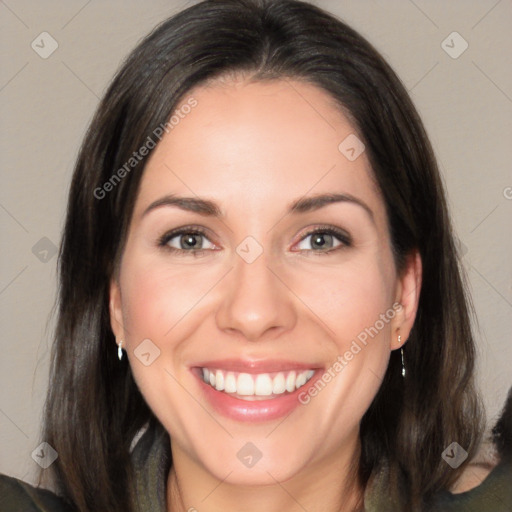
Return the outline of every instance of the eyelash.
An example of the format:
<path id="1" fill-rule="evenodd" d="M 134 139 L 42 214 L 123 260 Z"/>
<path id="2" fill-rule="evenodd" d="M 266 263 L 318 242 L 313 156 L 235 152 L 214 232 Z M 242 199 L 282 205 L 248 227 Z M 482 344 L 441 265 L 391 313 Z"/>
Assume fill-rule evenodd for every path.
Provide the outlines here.
<path id="1" fill-rule="evenodd" d="M 189 251 L 168 246 L 169 241 L 181 235 L 189 234 L 196 235 L 201 235 L 208 238 L 206 231 L 201 228 L 192 226 L 186 226 L 164 234 L 158 240 L 158 246 L 178 256 L 186 256 L 191 255 L 194 257 L 200 257 L 206 251 L 212 249 L 191 249 Z M 352 243 L 351 237 L 344 231 L 328 226 L 320 226 L 304 234 L 298 242 L 301 242 L 309 236 L 319 233 L 334 236 L 342 244 L 337 247 L 331 249 L 327 251 L 316 251 L 312 249 L 303 250 L 303 251 L 323 256 L 337 251 L 344 248 L 351 247 Z"/>

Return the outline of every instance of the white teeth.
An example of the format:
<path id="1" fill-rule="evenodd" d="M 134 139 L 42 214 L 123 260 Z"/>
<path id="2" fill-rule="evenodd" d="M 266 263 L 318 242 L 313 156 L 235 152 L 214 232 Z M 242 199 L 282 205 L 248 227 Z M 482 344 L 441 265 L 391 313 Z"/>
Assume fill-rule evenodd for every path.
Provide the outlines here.
<path id="1" fill-rule="evenodd" d="M 282 394 L 286 392 L 292 392 L 303 386 L 311 379 L 315 372 L 314 370 L 307 370 L 300 372 L 292 371 L 284 372 L 253 374 L 246 373 L 228 372 L 218 369 L 214 369 L 202 368 L 203 381 L 217 390 L 232 394 L 237 394 L 241 396 L 260 396 L 262 397 Z"/>
<path id="2" fill-rule="evenodd" d="M 306 373 L 304 372 L 302 373 L 301 373 L 297 376 L 295 386 L 297 389 L 304 385 L 306 381 Z"/>
<path id="3" fill-rule="evenodd" d="M 233 373 L 232 372 L 228 372 L 225 379 L 225 392 L 228 393 L 236 393 L 237 391 L 237 382 L 235 377 Z"/>
<path id="4" fill-rule="evenodd" d="M 289 392 L 291 392 L 295 390 L 296 373 L 293 371 L 287 376 L 285 387 L 286 385 L 286 390 Z"/>
<path id="5" fill-rule="evenodd" d="M 219 391 L 225 390 L 224 389 L 224 375 L 222 371 L 218 370 L 217 370 L 215 375 L 215 379 L 216 383 L 215 384 L 215 388 Z"/>
<path id="6" fill-rule="evenodd" d="M 237 384 L 237 393 L 240 395 L 254 395 L 254 390 L 255 386 L 254 381 L 250 374 L 244 373 L 240 373 L 238 377 Z"/>
<path id="7" fill-rule="evenodd" d="M 283 373 L 280 373 L 274 377 L 273 382 L 273 394 L 281 394 L 285 392 L 286 388 L 286 383 L 285 378 Z"/>
<path id="8" fill-rule="evenodd" d="M 268 374 L 261 374 L 256 377 L 255 390 L 254 394 L 261 396 L 268 396 L 272 394 L 273 390 L 273 384 L 272 380 Z"/>

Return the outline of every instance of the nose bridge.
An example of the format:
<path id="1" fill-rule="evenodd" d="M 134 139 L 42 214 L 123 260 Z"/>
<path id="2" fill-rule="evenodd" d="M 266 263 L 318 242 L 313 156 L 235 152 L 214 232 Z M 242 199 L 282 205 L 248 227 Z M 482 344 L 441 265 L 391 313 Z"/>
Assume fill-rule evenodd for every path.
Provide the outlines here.
<path id="1" fill-rule="evenodd" d="M 249 239 L 240 244 L 234 257 L 234 268 L 230 275 L 230 281 L 226 295 L 217 314 L 217 323 L 219 328 L 225 330 L 235 330 L 242 334 L 247 340 L 256 341 L 264 336 L 266 332 L 292 328 L 295 316 L 289 292 L 281 281 L 271 269 L 272 265 L 271 258 L 264 250 L 254 259 L 256 248 Z"/>

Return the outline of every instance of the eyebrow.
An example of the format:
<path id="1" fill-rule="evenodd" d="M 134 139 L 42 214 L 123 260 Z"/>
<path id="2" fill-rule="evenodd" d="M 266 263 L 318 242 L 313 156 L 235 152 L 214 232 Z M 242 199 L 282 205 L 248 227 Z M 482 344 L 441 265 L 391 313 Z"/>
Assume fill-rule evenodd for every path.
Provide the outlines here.
<path id="1" fill-rule="evenodd" d="M 299 198 L 288 205 L 286 214 L 300 214 L 315 211 L 324 207 L 330 204 L 348 202 L 359 206 L 364 209 L 374 224 L 375 221 L 373 212 L 365 202 L 349 194 L 341 193 L 328 193 Z M 219 206 L 213 201 L 197 197 L 187 197 L 170 194 L 162 197 L 151 203 L 144 211 L 140 217 L 146 216 L 149 212 L 161 207 L 176 207 L 186 211 L 197 213 L 204 216 L 208 216 L 220 218 L 224 216 Z"/>

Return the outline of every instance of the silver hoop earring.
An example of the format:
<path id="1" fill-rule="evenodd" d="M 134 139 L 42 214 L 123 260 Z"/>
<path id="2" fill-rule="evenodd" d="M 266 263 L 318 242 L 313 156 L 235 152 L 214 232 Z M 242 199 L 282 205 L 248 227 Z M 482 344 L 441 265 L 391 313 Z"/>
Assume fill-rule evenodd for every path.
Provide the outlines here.
<path id="1" fill-rule="evenodd" d="M 400 349 L 401 354 L 402 370 L 402 377 L 405 378 L 406 371 L 405 366 L 403 349 L 403 345 Z M 398 342 L 400 345 L 401 341 L 401 337 L 402 336 L 398 335 Z"/>
<path id="2" fill-rule="evenodd" d="M 123 355 L 122 347 L 123 341 L 124 340 L 120 340 L 118 346 L 118 356 L 119 360 L 121 360 Z"/>

